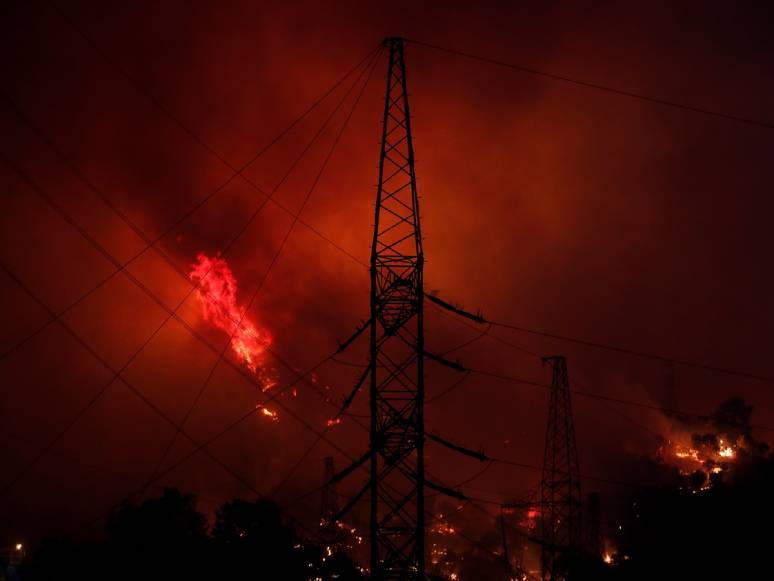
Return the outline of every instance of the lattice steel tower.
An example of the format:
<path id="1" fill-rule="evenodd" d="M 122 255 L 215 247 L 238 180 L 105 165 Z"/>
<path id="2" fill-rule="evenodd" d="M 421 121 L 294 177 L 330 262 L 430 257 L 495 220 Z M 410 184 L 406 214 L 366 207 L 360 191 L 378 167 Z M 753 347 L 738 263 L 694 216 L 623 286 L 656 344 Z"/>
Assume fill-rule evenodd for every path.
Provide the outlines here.
<path id="1" fill-rule="evenodd" d="M 588 555 L 592 556 L 596 559 L 601 559 L 603 554 L 603 547 L 604 549 L 601 516 L 601 507 L 599 494 L 595 492 L 587 494 L 587 518 L 584 524 L 584 530 L 586 538 L 586 551 Z"/>
<path id="2" fill-rule="evenodd" d="M 404 44 L 402 38 L 386 38 L 385 43 L 389 56 L 371 260 L 370 412 L 371 480 L 371 578 L 378 581 L 424 579 L 425 563 L 424 538 L 424 464 L 423 453 L 424 431 L 423 406 L 424 397 L 423 354 L 423 256 L 404 56 Z"/>
<path id="3" fill-rule="evenodd" d="M 334 459 L 331 455 L 324 458 L 323 481 L 323 487 L 321 491 L 321 508 L 320 513 L 322 526 L 329 526 L 331 518 L 339 512 L 338 495 L 335 486 L 332 482 L 335 475 Z"/>
<path id="4" fill-rule="evenodd" d="M 568 565 L 573 556 L 578 555 L 581 549 L 581 517 L 582 511 L 579 466 L 566 361 L 562 355 L 542 359 L 552 367 L 552 380 L 541 489 L 542 539 L 542 562 L 543 578 L 552 581 L 559 581 L 567 578 Z"/>

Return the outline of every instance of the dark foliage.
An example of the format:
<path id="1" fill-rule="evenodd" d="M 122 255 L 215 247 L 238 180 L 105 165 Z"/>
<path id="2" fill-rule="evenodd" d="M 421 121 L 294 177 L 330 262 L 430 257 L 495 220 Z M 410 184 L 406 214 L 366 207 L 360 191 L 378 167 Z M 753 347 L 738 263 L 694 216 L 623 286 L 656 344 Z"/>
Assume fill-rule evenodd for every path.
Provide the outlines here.
<path id="1" fill-rule="evenodd" d="M 195 497 L 168 488 L 160 498 L 148 500 L 137 506 L 126 503 L 108 518 L 106 541 L 101 543 L 75 543 L 70 540 L 50 540 L 42 543 L 24 569 L 22 579 L 26 581 L 114 580 L 118 581 L 141 580 L 207 580 L 304 581 L 317 578 L 325 580 L 352 581 L 362 578 L 349 558 L 336 552 L 329 556 L 324 549 L 299 537 L 291 526 L 284 521 L 277 505 L 267 500 L 249 501 L 235 500 L 225 503 L 218 512 L 212 531 L 208 531 L 204 516 L 195 509 Z"/>

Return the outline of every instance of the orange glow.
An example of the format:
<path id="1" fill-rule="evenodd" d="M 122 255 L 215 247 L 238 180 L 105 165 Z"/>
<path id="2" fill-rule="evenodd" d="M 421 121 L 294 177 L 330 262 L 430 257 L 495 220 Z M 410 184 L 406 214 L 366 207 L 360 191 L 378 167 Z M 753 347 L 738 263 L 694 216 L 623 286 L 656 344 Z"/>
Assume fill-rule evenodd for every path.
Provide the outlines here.
<path id="1" fill-rule="evenodd" d="M 659 453 L 662 459 L 678 468 L 679 472 L 685 476 L 691 475 L 697 472 L 703 472 L 707 477 L 707 481 L 699 487 L 698 491 L 707 490 L 712 487 L 711 475 L 721 475 L 728 470 L 735 460 L 738 451 L 746 449 L 746 440 L 742 435 L 734 441 L 728 437 L 710 434 L 700 435 L 682 433 L 673 436 L 682 442 L 667 440 L 662 446 Z"/>
<path id="2" fill-rule="evenodd" d="M 341 419 L 339 418 L 335 418 L 333 419 L 328 419 L 326 425 L 329 427 L 341 424 Z"/>
<path id="3" fill-rule="evenodd" d="M 258 405 L 260 406 L 256 406 L 256 409 L 259 409 L 263 415 L 269 418 L 273 421 L 278 421 L 279 419 L 278 415 L 276 411 L 273 411 L 265 407 Z"/>
<path id="4" fill-rule="evenodd" d="M 215 327 L 232 336 L 231 347 L 240 359 L 252 372 L 256 372 L 259 358 L 271 344 L 271 337 L 267 331 L 258 329 L 237 302 L 237 282 L 225 259 L 217 257 L 211 258 L 200 252 L 189 274 L 191 281 L 199 285 L 198 296 L 204 319 Z"/>
<path id="5" fill-rule="evenodd" d="M 434 533 L 445 535 L 452 535 L 456 533 L 455 528 L 444 521 L 436 524 L 432 525 L 431 530 Z M 438 518 L 442 518 L 441 514 Z"/>

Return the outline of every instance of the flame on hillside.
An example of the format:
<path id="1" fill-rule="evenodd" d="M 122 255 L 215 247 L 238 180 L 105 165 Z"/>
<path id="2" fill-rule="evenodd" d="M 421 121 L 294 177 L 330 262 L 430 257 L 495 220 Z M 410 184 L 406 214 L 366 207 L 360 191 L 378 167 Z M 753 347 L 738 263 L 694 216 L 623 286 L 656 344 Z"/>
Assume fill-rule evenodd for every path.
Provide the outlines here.
<path id="1" fill-rule="evenodd" d="M 246 311 L 239 306 L 237 299 L 237 281 L 226 260 L 217 256 L 209 257 L 203 253 L 199 253 L 189 275 L 192 282 L 198 285 L 197 294 L 202 311 L 203 318 L 214 327 L 226 333 L 230 338 L 230 347 L 251 372 L 257 372 L 261 357 L 270 346 L 272 341 L 270 334 L 265 329 L 261 329 L 251 320 Z M 272 386 L 274 381 L 264 379 L 264 390 Z"/>

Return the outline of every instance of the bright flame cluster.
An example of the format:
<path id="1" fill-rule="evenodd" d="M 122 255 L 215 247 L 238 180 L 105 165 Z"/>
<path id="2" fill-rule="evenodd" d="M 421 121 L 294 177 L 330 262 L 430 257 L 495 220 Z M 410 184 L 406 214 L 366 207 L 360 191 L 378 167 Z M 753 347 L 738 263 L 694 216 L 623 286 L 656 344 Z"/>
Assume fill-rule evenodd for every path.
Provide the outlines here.
<path id="1" fill-rule="evenodd" d="M 198 296 L 204 319 L 215 327 L 227 333 L 231 338 L 230 345 L 242 362 L 255 374 L 259 358 L 271 345 L 271 336 L 267 331 L 258 329 L 255 323 L 250 320 L 245 311 L 238 306 L 237 297 L 237 281 L 226 261 L 218 256 L 208 257 L 203 253 L 199 253 L 189 275 L 192 282 L 198 285 Z"/>
<path id="2" fill-rule="evenodd" d="M 265 407 L 261 405 L 257 405 L 256 408 L 266 417 L 275 422 L 279 421 L 279 417 L 277 412 Z"/>
<path id="3" fill-rule="evenodd" d="M 688 476 L 696 472 L 704 472 L 707 477 L 705 484 L 701 486 L 701 490 L 705 490 L 711 487 L 710 475 L 723 473 L 736 458 L 738 451 L 745 448 L 745 438 L 740 436 L 735 443 L 724 436 L 717 436 L 710 439 L 708 443 L 694 437 L 687 443 L 680 443 L 668 440 L 659 452 L 664 460 L 677 467 L 681 474 Z"/>

